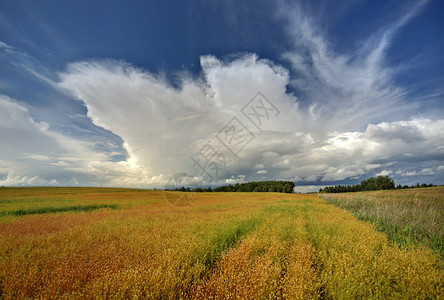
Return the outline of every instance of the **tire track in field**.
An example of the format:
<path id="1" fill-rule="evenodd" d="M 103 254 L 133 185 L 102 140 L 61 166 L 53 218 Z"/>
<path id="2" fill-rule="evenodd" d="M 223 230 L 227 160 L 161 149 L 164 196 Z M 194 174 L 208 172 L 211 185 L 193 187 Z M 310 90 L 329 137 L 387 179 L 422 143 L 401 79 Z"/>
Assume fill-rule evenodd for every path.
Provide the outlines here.
<path id="1" fill-rule="evenodd" d="M 390 244 L 385 235 L 376 231 L 372 225 L 359 221 L 348 212 L 328 204 L 323 200 L 315 196 L 310 196 L 310 201 L 304 210 L 309 237 L 316 250 L 318 265 L 323 292 L 322 296 L 329 299 L 354 299 L 358 298 L 393 299 L 431 299 L 441 297 L 444 293 L 444 266 L 437 256 L 429 249 L 421 248 L 400 249 Z"/>
<path id="2" fill-rule="evenodd" d="M 149 232 L 157 232 L 155 236 L 151 235 L 153 241 L 146 245 L 148 252 L 141 253 L 139 263 L 108 274 L 91 282 L 85 290 L 90 297 L 111 298 L 130 298 L 136 296 L 142 298 L 180 299 L 186 297 L 196 284 L 210 273 L 219 262 L 222 254 L 238 244 L 246 234 L 254 230 L 261 220 L 256 212 L 211 212 L 203 216 L 198 212 L 191 213 L 187 216 L 181 214 L 180 220 L 173 218 L 174 222 L 168 221 L 158 225 Z"/>
<path id="3" fill-rule="evenodd" d="M 220 299 L 258 299 L 262 298 L 287 299 L 306 299 L 319 297 L 319 280 L 315 265 L 315 251 L 308 240 L 305 228 L 305 221 L 295 202 L 279 204 L 265 209 L 264 222 L 241 241 L 237 247 L 231 249 L 223 254 L 219 263 L 206 279 L 201 281 L 195 290 L 190 293 L 189 298 L 196 299 L 205 299 L 209 298 Z"/>

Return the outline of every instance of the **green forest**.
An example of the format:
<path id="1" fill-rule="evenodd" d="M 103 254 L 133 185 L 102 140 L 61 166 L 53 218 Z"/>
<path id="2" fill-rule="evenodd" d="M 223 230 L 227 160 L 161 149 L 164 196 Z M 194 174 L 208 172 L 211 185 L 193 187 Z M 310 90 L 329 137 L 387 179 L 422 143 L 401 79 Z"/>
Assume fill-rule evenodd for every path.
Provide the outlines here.
<path id="1" fill-rule="evenodd" d="M 395 186 L 394 180 L 387 176 L 380 176 L 376 177 L 372 177 L 361 181 L 361 183 L 356 185 L 343 185 L 329 186 L 319 190 L 320 193 L 338 193 L 351 192 L 368 191 L 383 190 L 404 189 L 409 188 L 430 187 L 434 187 L 435 185 L 431 183 L 429 184 L 424 183 L 420 185 L 419 183 L 411 186 L 405 185 L 404 186 L 400 185 Z"/>
<path id="2" fill-rule="evenodd" d="M 198 187 L 193 189 L 183 187 L 174 189 L 177 191 L 207 192 L 270 192 L 289 193 L 293 193 L 294 188 L 295 186 L 294 182 L 288 181 L 260 181 L 258 182 L 236 183 L 235 185 L 231 185 L 231 184 L 213 188 L 209 187 L 205 188 Z"/>

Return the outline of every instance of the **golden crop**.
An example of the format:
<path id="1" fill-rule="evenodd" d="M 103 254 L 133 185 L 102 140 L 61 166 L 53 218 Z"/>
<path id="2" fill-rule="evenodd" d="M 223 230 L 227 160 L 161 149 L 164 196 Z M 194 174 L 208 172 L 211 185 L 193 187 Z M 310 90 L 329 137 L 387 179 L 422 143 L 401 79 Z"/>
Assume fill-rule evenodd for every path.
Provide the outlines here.
<path id="1" fill-rule="evenodd" d="M 407 298 L 412 299 L 439 298 L 444 295 L 444 273 L 441 258 L 425 247 L 400 249 L 390 244 L 384 235 L 375 231 L 373 226 L 356 220 L 350 213 L 330 205 L 316 196 L 267 193 L 200 193 L 191 206 L 174 208 L 165 200 L 161 191 L 82 188 L 6 188 L 0 190 L 0 212 L 40 207 L 82 204 L 118 204 L 118 209 L 105 208 L 88 212 L 67 212 L 18 216 L 4 214 L 0 219 L 0 298 L 9 299 L 40 298 L 80 298 L 245 299 L 304 299 Z"/>
<path id="2" fill-rule="evenodd" d="M 376 229 L 386 234 L 389 240 L 393 241 L 402 246 L 414 244 L 429 247 L 439 254 L 444 258 L 444 187 L 434 187 L 430 188 L 419 188 L 396 190 L 326 194 L 319 195 L 332 204 L 340 208 L 348 210 L 356 217 L 361 220 L 369 222 L 376 225 Z"/>

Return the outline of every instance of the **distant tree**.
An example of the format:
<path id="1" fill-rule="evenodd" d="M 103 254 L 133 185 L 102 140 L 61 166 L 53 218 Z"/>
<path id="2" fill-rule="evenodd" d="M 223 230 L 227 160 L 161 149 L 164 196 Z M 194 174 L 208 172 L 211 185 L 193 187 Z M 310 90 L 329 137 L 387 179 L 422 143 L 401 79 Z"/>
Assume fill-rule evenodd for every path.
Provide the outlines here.
<path id="1" fill-rule="evenodd" d="M 263 181 L 259 182 L 236 183 L 235 185 L 228 185 L 216 187 L 212 190 L 210 188 L 204 191 L 225 192 L 274 192 L 289 193 L 293 193 L 294 188 L 295 186 L 294 182 L 288 181 Z M 195 190 L 200 191 L 197 187 Z"/>
<path id="2" fill-rule="evenodd" d="M 377 176 L 376 179 L 377 188 L 379 189 L 386 190 L 395 189 L 395 184 L 393 180 L 388 176 Z"/>
<path id="3" fill-rule="evenodd" d="M 372 177 L 361 181 L 361 183 L 356 185 L 351 185 L 343 186 L 341 185 L 326 187 L 324 189 L 320 189 L 320 193 L 341 193 L 348 192 L 367 191 L 382 190 L 386 190 L 395 189 L 395 183 L 390 177 L 386 176 L 379 176 L 377 177 Z"/>

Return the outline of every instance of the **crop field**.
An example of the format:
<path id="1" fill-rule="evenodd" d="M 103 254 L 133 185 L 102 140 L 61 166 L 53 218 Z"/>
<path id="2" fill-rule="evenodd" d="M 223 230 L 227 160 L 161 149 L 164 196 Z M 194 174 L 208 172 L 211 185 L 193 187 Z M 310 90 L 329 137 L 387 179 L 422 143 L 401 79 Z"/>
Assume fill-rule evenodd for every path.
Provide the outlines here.
<path id="1" fill-rule="evenodd" d="M 432 248 L 436 252 L 444 259 L 444 187 L 436 187 L 432 188 L 408 189 L 403 190 L 329 194 L 320 194 L 327 202 L 349 211 L 360 220 L 366 221 L 375 225 L 377 230 L 386 234 L 390 240 L 401 246 L 414 245 L 421 245 Z"/>
<path id="2" fill-rule="evenodd" d="M 418 243 L 408 243 L 401 247 L 389 240 L 385 234 L 377 231 L 375 225 L 357 219 L 352 213 L 331 204 L 315 195 L 271 193 L 208 193 L 190 194 L 179 192 L 168 192 L 167 199 L 178 198 L 175 207 L 165 200 L 165 192 L 159 191 L 103 188 L 0 188 L 0 299 L 46 298 L 69 298 L 244 299 L 352 299 L 360 298 L 391 299 L 431 299 L 444 297 L 444 266 L 442 258 L 437 251 Z"/>

